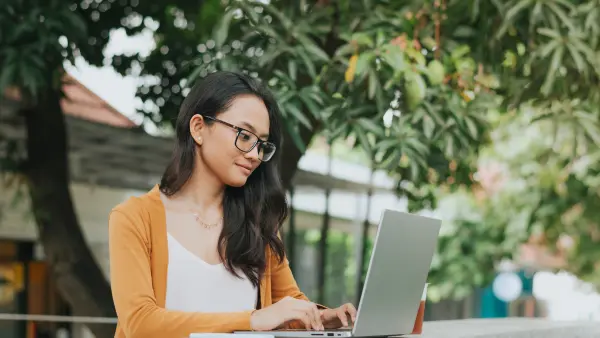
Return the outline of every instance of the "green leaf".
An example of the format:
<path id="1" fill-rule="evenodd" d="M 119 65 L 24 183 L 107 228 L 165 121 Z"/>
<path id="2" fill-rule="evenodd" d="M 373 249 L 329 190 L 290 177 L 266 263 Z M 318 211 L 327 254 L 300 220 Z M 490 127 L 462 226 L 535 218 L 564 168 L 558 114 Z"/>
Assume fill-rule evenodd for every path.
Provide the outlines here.
<path id="1" fill-rule="evenodd" d="M 377 143 L 377 148 L 381 150 L 392 149 L 397 149 L 399 146 L 399 142 L 397 139 L 387 138 L 389 139 L 384 139 L 381 141 Z"/>
<path id="2" fill-rule="evenodd" d="M 306 50 L 309 54 L 313 56 L 313 59 L 318 60 L 325 62 L 329 62 L 329 56 L 318 46 L 311 39 L 300 33 L 295 34 L 295 36 L 301 43 L 301 44 Z"/>
<path id="3" fill-rule="evenodd" d="M 445 152 L 446 156 L 451 157 L 455 156 L 454 155 L 454 140 L 451 136 L 447 138 L 445 146 Z"/>
<path id="4" fill-rule="evenodd" d="M 314 63 L 312 61 L 305 52 L 303 48 L 299 47 L 297 47 L 296 51 L 298 55 L 302 60 L 305 66 L 308 73 L 313 79 L 317 77 L 317 74 Z"/>
<path id="5" fill-rule="evenodd" d="M 540 55 L 541 59 L 547 57 L 551 52 L 556 50 L 556 48 L 560 46 L 563 43 L 559 40 L 552 40 L 552 41 L 544 45 L 536 52 Z"/>
<path id="6" fill-rule="evenodd" d="M 11 85 L 15 83 L 15 80 L 17 64 L 15 63 L 10 63 L 8 64 L 3 66 L 0 70 L 0 93 L 3 93 L 6 88 Z"/>
<path id="7" fill-rule="evenodd" d="M 565 26 L 567 26 L 569 30 L 574 31 L 575 27 L 573 23 L 570 19 L 568 15 L 557 5 L 556 4 L 551 2 L 547 2 L 546 5 L 547 6 L 552 10 Z"/>
<path id="8" fill-rule="evenodd" d="M 587 73 L 587 69 L 586 64 L 579 52 L 573 45 L 569 44 L 566 44 L 567 48 L 576 66 L 577 70 L 583 73 Z"/>
<path id="9" fill-rule="evenodd" d="M 299 93 L 299 97 L 304 104 L 311 113 L 315 118 L 320 119 L 321 117 L 321 109 L 313 100 L 311 95 L 304 92 Z"/>
<path id="10" fill-rule="evenodd" d="M 472 139 L 477 139 L 479 134 L 476 126 L 474 121 L 470 118 L 469 117 L 465 117 L 464 121 L 468 128 L 470 135 Z"/>
<path id="11" fill-rule="evenodd" d="M 374 107 L 366 105 L 368 106 L 362 106 L 350 109 L 347 112 L 347 117 L 350 118 L 354 118 L 365 115 L 369 115 L 373 113 L 373 108 Z"/>
<path id="12" fill-rule="evenodd" d="M 427 145 L 416 138 L 410 138 L 406 140 L 406 144 L 411 146 L 411 148 L 415 150 L 417 154 L 421 155 L 421 158 L 416 161 L 424 161 L 420 164 L 425 167 L 427 166 L 422 157 L 422 156 L 424 156 L 429 153 L 429 149 Z"/>
<path id="13" fill-rule="evenodd" d="M 215 28 L 214 35 L 215 44 L 217 48 L 221 48 L 224 44 L 227 39 L 230 27 L 231 21 L 235 15 L 235 11 L 232 10 L 225 12 L 225 13 Z"/>
<path id="14" fill-rule="evenodd" d="M 581 125 L 584 129 L 586 133 L 587 136 L 594 142 L 596 146 L 600 146 L 600 127 L 599 129 L 597 122 L 596 124 L 592 123 L 581 123 Z"/>
<path id="15" fill-rule="evenodd" d="M 419 51 L 413 48 L 407 48 L 405 51 L 406 55 L 411 59 L 412 59 L 419 65 L 423 66 L 426 64 L 426 60 L 424 55 Z"/>
<path id="16" fill-rule="evenodd" d="M 287 102 L 288 102 L 295 97 L 295 93 L 291 91 L 287 91 L 283 93 L 284 94 L 278 93 L 278 100 L 280 105 L 286 107 Z"/>
<path id="17" fill-rule="evenodd" d="M 366 52 L 359 55 L 356 67 L 356 71 L 355 72 L 356 76 L 358 76 L 364 73 L 370 66 L 371 60 L 374 58 L 374 54 L 371 52 Z"/>
<path id="18" fill-rule="evenodd" d="M 379 83 L 377 75 L 375 71 L 371 70 L 369 73 L 369 78 L 368 97 L 369 99 L 373 99 L 379 86 Z"/>
<path id="19" fill-rule="evenodd" d="M 542 35 L 556 39 L 561 39 L 562 37 L 562 35 L 558 32 L 548 28 L 542 27 L 537 29 L 537 32 Z"/>
<path id="20" fill-rule="evenodd" d="M 287 128 L 286 128 L 295 146 L 299 149 L 302 154 L 306 151 L 306 147 L 299 133 L 297 126 L 289 119 L 284 119 L 284 122 Z"/>
<path id="21" fill-rule="evenodd" d="M 275 60 L 283 55 L 287 54 L 286 56 L 291 58 L 295 58 L 297 57 L 296 53 L 294 49 L 288 46 L 275 45 L 270 45 L 259 59 L 258 64 L 263 67 L 277 61 Z"/>
<path id="22" fill-rule="evenodd" d="M 426 115 L 423 119 L 423 123 L 424 133 L 427 139 L 432 139 L 435 127 L 435 123 L 431 117 L 427 116 Z"/>
<path id="23" fill-rule="evenodd" d="M 252 5 L 243 1 L 238 1 L 234 3 L 236 7 L 242 10 L 244 14 L 248 17 L 252 24 L 256 25 L 260 24 L 260 18 L 258 14 Z"/>
<path id="24" fill-rule="evenodd" d="M 363 118 L 356 120 L 357 124 L 362 128 L 367 131 L 379 136 L 383 136 L 384 134 L 383 123 L 381 123 L 381 125 L 376 124 L 373 120 L 364 118 Z"/>
<path id="25" fill-rule="evenodd" d="M 462 25 L 457 27 L 452 34 L 454 37 L 459 38 L 470 38 L 476 35 L 477 31 L 473 28 L 469 26 Z"/>
<path id="26" fill-rule="evenodd" d="M 580 40 L 576 38 L 571 37 L 569 40 L 569 44 L 570 43 L 585 55 L 589 63 L 593 65 L 597 65 L 599 63 L 597 54 L 587 45 L 585 44 Z"/>
<path id="27" fill-rule="evenodd" d="M 286 106 L 286 110 L 293 115 L 293 117 L 308 129 L 311 130 L 312 126 L 310 122 L 306 117 L 300 110 L 296 105 L 290 102 Z"/>
<path id="28" fill-rule="evenodd" d="M 351 55 L 355 52 L 355 47 L 350 44 L 344 44 L 337 49 L 334 55 L 337 57 L 339 57 Z"/>
<path id="29" fill-rule="evenodd" d="M 516 3 L 517 4 L 506 11 L 505 20 L 509 21 L 512 20 L 521 12 L 527 7 L 528 7 L 534 2 L 531 0 L 528 0 L 524 1 L 513 1 L 512 4 Z"/>
<path id="30" fill-rule="evenodd" d="M 360 128 L 353 128 L 354 132 L 358 139 L 360 144 L 369 157 L 371 157 L 370 155 L 372 152 L 372 147 L 366 134 L 364 130 Z"/>
<path id="31" fill-rule="evenodd" d="M 295 61 L 296 60 L 290 59 L 288 62 L 288 72 L 290 77 L 293 81 L 297 81 L 297 65 Z"/>
<path id="32" fill-rule="evenodd" d="M 564 52 L 564 46 L 560 45 L 555 51 L 552 58 L 550 67 L 545 80 L 541 88 L 541 92 L 544 96 L 548 96 L 554 84 L 556 78 L 556 74 L 561 64 Z"/>
<path id="33" fill-rule="evenodd" d="M 405 63 L 404 60 L 404 54 L 399 46 L 393 45 L 386 45 L 383 49 L 382 58 L 394 69 L 401 72 L 404 68 Z"/>
<path id="34" fill-rule="evenodd" d="M 343 123 L 337 126 L 329 126 L 328 131 L 329 129 L 328 135 L 329 140 L 334 140 L 340 137 L 349 132 L 349 125 L 345 123 Z"/>
<path id="35" fill-rule="evenodd" d="M 372 39 L 368 34 L 360 32 L 359 32 L 352 34 L 351 41 L 355 42 L 359 45 L 368 47 L 373 48 L 374 46 L 374 42 Z"/>
<path id="36" fill-rule="evenodd" d="M 66 8 L 63 12 L 63 16 L 71 26 L 68 30 L 69 33 L 74 35 L 78 37 L 78 39 L 82 39 L 88 35 L 88 28 L 85 22 L 78 13 L 80 13 L 76 11 L 72 11 Z"/>
<path id="37" fill-rule="evenodd" d="M 265 11 L 271 14 L 280 21 L 280 22 L 285 30 L 288 30 L 292 28 L 294 24 L 292 20 L 285 15 L 284 13 L 277 9 L 274 5 L 268 4 L 261 4 L 258 2 L 255 4 L 259 5 L 265 9 Z"/>
<path id="38" fill-rule="evenodd" d="M 266 25 L 260 25 L 255 27 L 256 30 L 265 35 L 274 39 L 279 46 L 284 47 L 282 46 L 287 46 L 286 40 L 271 27 Z"/>

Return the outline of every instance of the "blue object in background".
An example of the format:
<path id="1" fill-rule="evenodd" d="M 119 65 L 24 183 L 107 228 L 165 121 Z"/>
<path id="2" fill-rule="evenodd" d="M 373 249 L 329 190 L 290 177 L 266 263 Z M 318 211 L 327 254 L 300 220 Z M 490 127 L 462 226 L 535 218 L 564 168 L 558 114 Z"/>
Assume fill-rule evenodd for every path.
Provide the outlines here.
<path id="1" fill-rule="evenodd" d="M 508 316 L 508 303 L 505 302 L 497 298 L 494 293 L 491 284 L 482 290 L 481 301 L 480 314 L 481 318 L 503 318 Z"/>
<path id="2" fill-rule="evenodd" d="M 496 297 L 493 291 L 492 285 L 491 284 L 481 290 L 480 313 L 481 318 L 503 318 L 508 316 L 508 303 L 501 300 Z M 527 295 L 532 295 L 533 287 L 533 274 L 522 269 L 516 273 L 521 280 L 523 285 L 522 296 Z"/>
<path id="3" fill-rule="evenodd" d="M 522 269 L 517 272 L 517 274 L 520 278 L 522 282 L 523 287 L 522 294 L 523 295 L 531 296 L 533 293 L 533 276 L 535 273 L 530 272 L 523 269 Z"/>

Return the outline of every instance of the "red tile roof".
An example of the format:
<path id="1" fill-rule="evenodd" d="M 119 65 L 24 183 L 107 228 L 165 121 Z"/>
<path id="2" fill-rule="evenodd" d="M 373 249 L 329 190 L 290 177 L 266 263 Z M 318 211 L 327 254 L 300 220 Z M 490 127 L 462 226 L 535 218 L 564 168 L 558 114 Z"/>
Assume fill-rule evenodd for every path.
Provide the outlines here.
<path id="1" fill-rule="evenodd" d="M 63 90 L 65 95 L 60 104 L 64 114 L 102 124 L 123 128 L 133 128 L 138 126 L 135 123 L 126 117 L 109 104 L 70 75 L 66 74 L 64 78 Z M 21 101 L 21 94 L 17 88 L 12 87 L 5 90 L 4 96 L 17 101 Z"/>
<path id="2" fill-rule="evenodd" d="M 137 126 L 135 123 L 126 117 L 105 101 L 71 76 L 67 75 L 63 86 L 63 90 L 65 94 L 65 98 L 61 100 L 61 106 L 65 114 L 99 123 L 125 128 L 132 128 Z"/>

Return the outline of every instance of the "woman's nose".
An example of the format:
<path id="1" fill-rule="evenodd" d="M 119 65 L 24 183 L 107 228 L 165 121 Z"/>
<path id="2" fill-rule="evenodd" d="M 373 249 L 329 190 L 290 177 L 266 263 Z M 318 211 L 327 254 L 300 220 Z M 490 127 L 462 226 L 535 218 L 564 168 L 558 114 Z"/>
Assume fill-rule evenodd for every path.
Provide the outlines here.
<path id="1" fill-rule="evenodd" d="M 257 145 L 250 151 L 245 154 L 245 157 L 252 160 L 258 161 L 260 160 L 259 149 L 258 145 Z"/>

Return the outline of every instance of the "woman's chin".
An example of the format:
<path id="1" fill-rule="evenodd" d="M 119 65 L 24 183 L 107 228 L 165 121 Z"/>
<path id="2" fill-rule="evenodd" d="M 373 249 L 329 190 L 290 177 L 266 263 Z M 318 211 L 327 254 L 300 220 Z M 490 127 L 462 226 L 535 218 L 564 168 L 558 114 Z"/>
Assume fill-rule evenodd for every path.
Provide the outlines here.
<path id="1" fill-rule="evenodd" d="M 241 187 L 245 185 L 247 181 L 248 177 L 244 175 L 245 176 L 240 175 L 239 177 L 231 177 L 227 180 L 226 185 L 233 187 Z"/>

